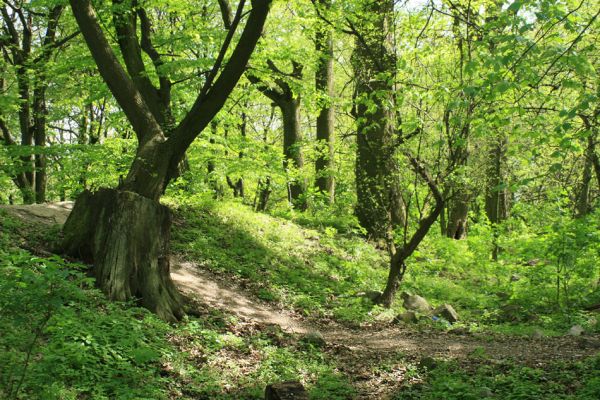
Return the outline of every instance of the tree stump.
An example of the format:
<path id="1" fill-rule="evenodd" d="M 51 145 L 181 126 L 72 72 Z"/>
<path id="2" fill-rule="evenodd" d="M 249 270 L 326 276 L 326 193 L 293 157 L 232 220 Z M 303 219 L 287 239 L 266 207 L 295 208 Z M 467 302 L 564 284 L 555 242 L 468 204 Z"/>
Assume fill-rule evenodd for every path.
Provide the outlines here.
<path id="1" fill-rule="evenodd" d="M 308 400 L 308 394 L 303 386 L 300 382 L 294 381 L 287 381 L 268 385 L 265 392 L 265 400 Z"/>
<path id="2" fill-rule="evenodd" d="M 102 189 L 94 193 L 86 191 L 79 196 L 70 215 L 63 228 L 64 236 L 63 251 L 88 263 L 93 263 L 97 286 L 112 300 L 124 301 L 137 299 L 142 306 L 154 312 L 164 320 L 173 321 L 182 317 L 181 297 L 170 277 L 169 244 L 171 219 L 169 209 L 157 202 L 132 192 L 120 191 L 113 189 Z"/>

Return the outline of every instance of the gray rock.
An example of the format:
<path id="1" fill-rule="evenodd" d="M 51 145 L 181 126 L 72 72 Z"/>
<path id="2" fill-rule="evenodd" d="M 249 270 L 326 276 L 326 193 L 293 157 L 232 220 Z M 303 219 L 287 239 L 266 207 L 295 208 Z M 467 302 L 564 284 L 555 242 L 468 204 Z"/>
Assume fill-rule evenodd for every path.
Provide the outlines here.
<path id="1" fill-rule="evenodd" d="M 378 302 L 382 295 L 382 292 L 378 291 L 367 291 L 366 293 L 365 291 L 364 297 L 368 298 L 371 302 L 376 303 Z"/>
<path id="2" fill-rule="evenodd" d="M 308 344 L 310 344 L 317 347 L 323 347 L 327 344 L 323 336 L 320 332 L 316 331 L 312 331 L 307 333 L 303 336 L 302 341 Z"/>
<path id="3" fill-rule="evenodd" d="M 411 311 L 407 311 L 396 316 L 393 321 L 395 323 L 414 323 L 418 322 L 418 318 L 415 312 Z"/>
<path id="4" fill-rule="evenodd" d="M 535 339 L 541 339 L 545 337 L 545 335 L 543 331 L 539 329 L 535 329 L 533 333 L 532 332 L 532 337 Z"/>
<path id="5" fill-rule="evenodd" d="M 420 361 L 418 365 L 419 368 L 424 369 L 431 370 L 437 367 L 437 362 L 434 358 L 430 357 L 425 357 L 420 360 Z"/>
<path id="6" fill-rule="evenodd" d="M 308 393 L 300 382 L 296 381 L 288 381 L 279 383 L 271 384 L 266 387 L 265 394 L 265 400 L 309 400 Z"/>
<path id="7" fill-rule="evenodd" d="M 404 301 L 403 304 L 404 308 L 409 311 L 415 311 L 421 313 L 426 314 L 431 312 L 432 308 L 426 299 L 418 295 L 411 295 L 405 292 L 404 291 L 401 295 Z"/>
<path id="8" fill-rule="evenodd" d="M 520 280 L 522 278 L 517 274 L 513 274 L 512 276 L 511 274 L 510 281 L 512 282 L 516 282 Z"/>
<path id="9" fill-rule="evenodd" d="M 459 319 L 459 317 L 457 313 L 451 305 L 447 304 L 443 304 L 435 309 L 433 313 L 433 314 L 441 317 L 448 321 L 448 322 L 453 323 L 457 322 Z"/>
<path id="10" fill-rule="evenodd" d="M 568 335 L 573 336 L 580 336 L 584 333 L 584 329 L 579 325 L 574 325 L 576 326 L 571 327 L 569 331 L 568 330 Z"/>

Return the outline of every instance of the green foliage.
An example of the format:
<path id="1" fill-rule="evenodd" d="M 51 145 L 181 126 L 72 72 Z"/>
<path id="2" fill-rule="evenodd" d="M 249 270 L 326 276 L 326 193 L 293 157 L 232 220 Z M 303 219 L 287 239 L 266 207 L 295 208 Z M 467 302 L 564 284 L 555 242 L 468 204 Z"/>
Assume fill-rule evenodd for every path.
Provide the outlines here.
<path id="1" fill-rule="evenodd" d="M 465 370 L 456 363 L 451 362 L 445 363 L 427 372 L 420 382 L 403 388 L 395 398 L 399 400 L 404 399 L 488 399 L 495 398 L 518 399 L 596 399 L 600 394 L 600 382 L 597 376 L 597 372 L 600 365 L 600 358 L 593 357 L 585 361 L 569 364 L 556 363 L 543 369 L 516 365 L 508 363 L 493 366 L 485 365 L 472 365 L 469 370 Z"/>
<path id="2" fill-rule="evenodd" d="M 377 251 L 370 245 L 351 235 L 336 234 L 331 226 L 322 230 L 304 229 L 284 219 L 255 213 L 248 207 L 235 202 L 201 202 L 191 199 L 177 211 L 178 228 L 173 235 L 173 249 L 211 270 L 228 272 L 246 281 L 260 298 L 281 302 L 286 305 L 295 307 L 308 315 L 320 316 L 335 315 L 344 320 L 358 321 L 370 318 L 368 312 L 372 305 L 367 299 L 355 297 L 357 293 L 379 288 L 386 275 L 385 255 Z"/>

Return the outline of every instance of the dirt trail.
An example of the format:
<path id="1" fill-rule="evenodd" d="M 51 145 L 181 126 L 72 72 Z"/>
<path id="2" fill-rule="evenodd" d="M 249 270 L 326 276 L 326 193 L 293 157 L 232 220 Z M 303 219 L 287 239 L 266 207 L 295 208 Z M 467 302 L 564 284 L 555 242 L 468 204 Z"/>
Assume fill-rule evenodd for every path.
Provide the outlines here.
<path id="1" fill-rule="evenodd" d="M 562 337 L 537 339 L 484 334 L 455 333 L 439 330 L 418 330 L 418 327 L 383 324 L 353 329 L 329 322 L 309 322 L 288 310 L 283 310 L 258 299 L 225 275 L 216 275 L 202 268 L 194 262 L 185 261 L 173 255 L 171 265 L 171 275 L 176 284 L 183 293 L 201 303 L 236 315 L 247 321 L 263 325 L 276 324 L 288 333 L 301 335 L 311 332 L 320 332 L 327 343 L 325 351 L 335 359 L 341 370 L 353 379 L 360 394 L 358 398 L 371 399 L 384 399 L 406 381 L 406 360 L 417 362 L 425 357 L 462 360 L 474 363 L 500 364 L 509 360 L 534 367 L 542 366 L 555 361 L 571 361 L 586 358 L 600 351 L 600 337 Z M 0 207 L 31 223 L 63 224 L 72 208 L 71 202 L 45 205 Z M 377 367 L 383 364 L 393 366 L 384 370 Z"/>
<path id="2" fill-rule="evenodd" d="M 477 352 L 496 361 L 510 359 L 530 365 L 540 365 L 560 359 L 565 361 L 583 358 L 594 353 L 594 349 L 577 339 L 569 336 L 564 337 L 536 339 L 497 335 L 474 335 L 467 332 L 456 333 L 439 330 L 420 331 L 415 328 L 397 325 L 369 326 L 353 329 L 336 324 L 310 323 L 289 311 L 280 309 L 259 300 L 242 288 L 233 283 L 202 269 L 195 263 L 172 257 L 172 277 L 182 292 L 210 306 L 262 324 L 276 324 L 289 333 L 297 333 L 320 332 L 328 344 L 350 351 L 359 352 L 378 352 L 383 353 L 400 352 L 410 357 L 466 358 Z"/>

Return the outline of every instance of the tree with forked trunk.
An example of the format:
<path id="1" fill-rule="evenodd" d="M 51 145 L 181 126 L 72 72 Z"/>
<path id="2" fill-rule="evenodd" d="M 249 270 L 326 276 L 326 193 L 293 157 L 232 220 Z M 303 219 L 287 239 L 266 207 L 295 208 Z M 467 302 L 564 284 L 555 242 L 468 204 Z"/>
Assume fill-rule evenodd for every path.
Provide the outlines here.
<path id="1" fill-rule="evenodd" d="M 245 0 L 240 1 L 212 69 L 207 74 L 197 97 L 188 113 L 177 123 L 170 112 L 169 104 L 171 84 L 160 68 L 164 60 L 152 44 L 150 19 L 147 12 L 134 0 L 113 0 L 113 23 L 117 32 L 120 51 L 125 64 L 125 69 L 113 51 L 90 0 L 70 0 L 71 8 L 100 73 L 131 125 L 138 140 L 136 155 L 128 173 L 116 189 L 104 189 L 95 193 L 85 192 L 80 195 L 64 228 L 64 251 L 94 263 L 94 272 L 99 286 L 110 298 L 118 300 L 139 299 L 140 303 L 166 320 L 176 320 L 182 316 L 182 301 L 169 276 L 169 239 L 170 219 L 169 210 L 158 202 L 170 180 L 177 175 L 177 169 L 194 139 L 203 131 L 222 107 L 242 75 L 261 35 L 272 0 L 252 0 L 249 12 L 245 13 Z M 146 53 L 158 72 L 159 88 L 155 87 L 146 70 L 141 51 Z M 236 45 L 232 44 L 241 21 L 247 15 L 247 20 Z M 138 38 L 137 21 L 142 38 Z"/>

